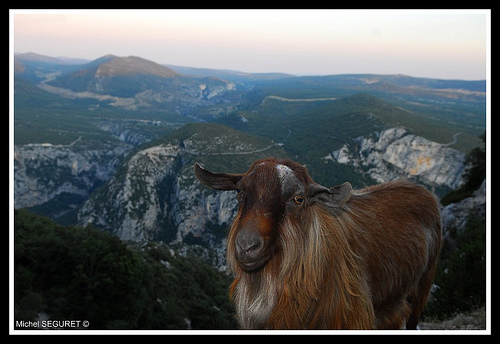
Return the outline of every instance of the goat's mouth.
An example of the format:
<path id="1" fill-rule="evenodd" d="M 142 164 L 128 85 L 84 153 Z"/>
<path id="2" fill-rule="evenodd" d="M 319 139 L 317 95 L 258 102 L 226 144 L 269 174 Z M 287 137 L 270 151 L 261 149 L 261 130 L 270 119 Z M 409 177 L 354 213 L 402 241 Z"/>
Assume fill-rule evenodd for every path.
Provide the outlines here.
<path id="1" fill-rule="evenodd" d="M 242 269 L 246 272 L 253 272 L 259 270 L 265 266 L 268 262 L 270 260 L 270 256 L 266 255 L 264 255 L 260 257 L 260 258 L 252 260 L 237 258 L 238 261 Z"/>

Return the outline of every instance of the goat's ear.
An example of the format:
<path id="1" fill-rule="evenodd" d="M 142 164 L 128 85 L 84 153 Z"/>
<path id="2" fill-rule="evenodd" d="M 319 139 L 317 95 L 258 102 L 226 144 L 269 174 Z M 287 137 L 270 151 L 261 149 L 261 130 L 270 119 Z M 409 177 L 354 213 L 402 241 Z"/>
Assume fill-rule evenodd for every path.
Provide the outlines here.
<path id="1" fill-rule="evenodd" d="M 311 184 L 309 188 L 309 201 L 311 204 L 318 203 L 328 207 L 338 207 L 344 205 L 350 197 L 352 193 L 352 187 L 350 183 L 346 182 L 342 184 L 331 188 L 327 188 L 318 184 Z"/>
<path id="2" fill-rule="evenodd" d="M 243 174 L 216 173 L 211 172 L 203 168 L 197 163 L 195 163 L 194 168 L 195 173 L 198 179 L 205 185 L 215 190 L 235 190 L 237 189 L 236 185 L 243 176 Z"/>

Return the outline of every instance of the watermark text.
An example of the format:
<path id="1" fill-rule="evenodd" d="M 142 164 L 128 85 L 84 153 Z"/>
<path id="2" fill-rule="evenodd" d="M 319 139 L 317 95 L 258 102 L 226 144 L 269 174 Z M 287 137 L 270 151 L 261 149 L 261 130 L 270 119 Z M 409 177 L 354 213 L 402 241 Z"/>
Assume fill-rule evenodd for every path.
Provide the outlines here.
<path id="1" fill-rule="evenodd" d="M 15 320 L 15 327 L 19 329 L 77 329 L 88 328 L 90 324 L 88 320 L 37 320 L 33 321 L 29 320 Z"/>

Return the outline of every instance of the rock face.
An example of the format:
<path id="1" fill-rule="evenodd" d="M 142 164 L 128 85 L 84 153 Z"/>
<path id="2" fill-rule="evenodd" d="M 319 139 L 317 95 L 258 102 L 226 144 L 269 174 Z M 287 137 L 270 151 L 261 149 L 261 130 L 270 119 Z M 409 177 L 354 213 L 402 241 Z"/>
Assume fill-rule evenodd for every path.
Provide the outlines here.
<path id="1" fill-rule="evenodd" d="M 20 208 L 36 206 L 47 202 L 64 193 L 76 195 L 86 198 L 93 189 L 110 178 L 120 160 L 121 156 L 131 148 L 125 144 L 108 144 L 104 143 L 94 144 L 83 144 L 77 140 L 73 145 L 32 144 L 14 147 L 14 192 L 15 208 Z"/>
<path id="2" fill-rule="evenodd" d="M 131 146 L 124 143 L 92 145 L 80 142 L 66 146 L 45 145 L 41 144 L 15 147 L 15 208 L 42 204 L 64 193 L 80 196 L 81 205 L 76 216 L 80 225 L 92 224 L 102 229 L 113 233 L 123 240 L 141 242 L 156 240 L 197 244 L 216 250 L 215 266 L 223 267 L 227 232 L 237 212 L 237 201 L 235 192 L 216 192 L 202 185 L 195 176 L 192 168 L 196 161 L 214 171 L 244 172 L 253 161 L 269 156 L 288 157 L 281 145 L 222 126 L 210 124 L 191 124 L 134 152 L 124 159 L 120 158 L 131 151 Z M 453 188 L 461 183 L 464 155 L 450 148 L 410 134 L 399 128 L 394 128 L 363 138 L 359 138 L 328 156 L 340 163 L 352 164 L 363 173 L 367 173 L 379 183 L 401 177 L 414 177 L 429 185 L 445 185 Z M 451 222 L 456 213 L 450 213 Z"/>
<path id="3" fill-rule="evenodd" d="M 220 267 L 224 265 L 226 238 L 229 227 L 237 212 L 238 205 L 235 192 L 216 192 L 202 185 L 194 174 L 193 166 L 195 161 L 216 168 L 229 168 L 235 172 L 248 168 L 252 161 L 263 158 L 269 154 L 277 156 L 284 154 L 281 147 L 273 145 L 271 141 L 256 140 L 229 128 L 215 125 L 200 125 L 194 124 L 186 127 L 182 134 L 164 139 L 134 153 L 125 160 L 107 183 L 93 193 L 78 212 L 78 221 L 80 225 L 92 224 L 104 230 L 112 232 L 123 240 L 142 242 L 156 240 L 197 244 L 214 249 L 217 255 L 215 265 Z"/>
<path id="4" fill-rule="evenodd" d="M 400 178 L 411 178 L 430 186 L 444 186 L 454 189 L 461 185 L 464 168 L 465 154 L 443 145 L 409 133 L 404 128 L 392 128 L 375 134 L 367 138 L 363 137 L 355 139 L 351 144 L 346 144 L 340 149 L 333 152 L 327 158 L 332 158 L 337 162 L 356 166 L 360 172 L 366 173 L 377 182 L 383 182 Z"/>
<path id="5" fill-rule="evenodd" d="M 203 237 L 204 243 L 222 239 L 215 230 L 211 232 L 211 227 L 228 226 L 235 214 L 236 198 L 232 193 L 212 193 L 204 189 L 192 175 L 192 165 L 183 163 L 185 151 L 180 145 L 167 143 L 147 148 L 134 154 L 111 179 L 103 189 L 96 192 L 84 205 L 79 213 L 79 221 L 83 224 L 91 223 L 105 230 L 111 231 L 123 240 L 140 241 L 159 240 L 174 241 L 195 240 Z"/>
<path id="6" fill-rule="evenodd" d="M 466 198 L 459 202 L 448 204 L 441 212 L 443 234 L 446 240 L 449 236 L 450 229 L 452 229 L 459 231 L 463 231 L 467 223 L 469 215 L 473 212 L 481 219 L 486 219 L 486 180 L 484 180 L 479 189 L 475 191 L 471 197 Z"/>

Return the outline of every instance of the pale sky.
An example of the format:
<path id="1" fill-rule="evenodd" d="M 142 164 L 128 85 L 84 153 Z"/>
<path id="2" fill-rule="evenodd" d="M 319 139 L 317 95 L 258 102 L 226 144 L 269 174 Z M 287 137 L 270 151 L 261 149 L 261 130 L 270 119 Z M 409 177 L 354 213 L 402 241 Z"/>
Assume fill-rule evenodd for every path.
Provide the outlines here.
<path id="1" fill-rule="evenodd" d="M 486 78 L 491 54 L 491 12 L 487 10 L 403 10 L 205 10 L 101 10 L 95 11 L 11 10 L 11 51 L 18 53 L 34 52 L 42 55 L 81 58 L 92 60 L 107 54 L 122 56 L 139 56 L 161 64 L 236 70 L 247 72 L 281 72 L 299 75 L 321 75 L 354 73 L 397 74 L 432 78 L 478 80 Z"/>

